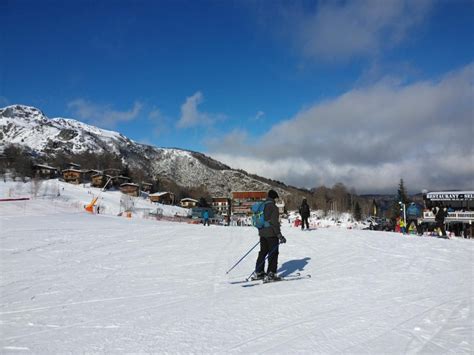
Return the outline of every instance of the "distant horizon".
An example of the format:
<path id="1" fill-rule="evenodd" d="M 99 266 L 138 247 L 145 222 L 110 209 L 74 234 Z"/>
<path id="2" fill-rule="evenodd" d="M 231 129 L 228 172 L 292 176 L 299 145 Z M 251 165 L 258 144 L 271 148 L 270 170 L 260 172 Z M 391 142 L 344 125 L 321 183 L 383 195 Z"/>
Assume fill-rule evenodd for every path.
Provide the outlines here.
<path id="1" fill-rule="evenodd" d="M 375 192 L 364 189 L 356 192 L 359 196 L 396 196 L 399 182 L 399 179 L 394 186 L 393 192 L 389 190 L 385 191 L 377 191 Z M 0 107 L 0 110 L 4 110 L 8 107 L 16 107 L 14 106 L 29 107 L 41 111 L 47 119 L 70 119 L 79 122 L 79 123 L 89 125 L 95 128 L 101 128 L 71 117 L 49 117 L 38 107 L 30 106 L 16 103 L 2 107 Z M 137 144 L 150 146 L 155 148 L 172 149 L 202 154 L 213 159 L 215 159 L 205 153 L 195 150 L 177 147 L 167 147 L 152 145 L 134 141 Z M 290 184 L 284 181 L 282 181 L 285 185 L 299 189 L 308 190 L 314 189 L 323 186 L 331 189 L 334 185 L 329 186 L 323 185 L 308 187 L 299 186 Z M 425 189 L 429 192 L 435 191 L 437 192 L 448 191 L 470 191 L 472 190 L 462 188 L 454 189 L 437 189 Z M 407 193 L 413 196 L 422 194 L 422 191 L 417 192 L 408 188 Z M 218 160 L 218 162 L 228 166 L 233 170 L 239 170 L 239 168 L 232 167 L 232 165 L 226 164 Z M 124 135 L 126 138 L 131 139 L 117 130 L 108 130 L 116 133 Z M 261 175 L 255 174 L 267 179 L 276 180 L 271 178 Z M 345 185 L 348 190 L 351 190 L 353 187 Z M 255 173 L 245 171 L 250 174 L 254 174 Z"/>
<path id="2" fill-rule="evenodd" d="M 296 0 L 292 2 L 276 0 L 220 2 L 211 0 L 155 1 L 46 1 L 24 0 L 1 2 L 0 20 L 3 26 L 0 59 L 0 106 L 18 103 L 39 108 L 49 117 L 71 118 L 104 129 L 117 131 L 135 141 L 157 147 L 170 147 L 202 153 L 234 168 L 304 188 L 333 185 L 339 182 L 358 191 L 392 191 L 402 177 L 409 191 L 420 191 L 433 185 L 449 189 L 474 187 L 474 118 L 474 2 L 468 0 L 450 1 L 370 0 L 333 2 Z"/>

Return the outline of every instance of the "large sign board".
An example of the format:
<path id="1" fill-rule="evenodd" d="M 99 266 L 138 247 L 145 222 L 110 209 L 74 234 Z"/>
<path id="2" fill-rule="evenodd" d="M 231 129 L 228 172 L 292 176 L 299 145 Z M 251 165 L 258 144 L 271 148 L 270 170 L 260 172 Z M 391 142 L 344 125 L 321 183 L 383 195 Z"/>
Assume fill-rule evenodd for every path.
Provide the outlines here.
<path id="1" fill-rule="evenodd" d="M 474 191 L 453 191 L 449 192 L 431 192 L 427 193 L 426 198 L 432 201 L 473 201 L 474 199 Z"/>

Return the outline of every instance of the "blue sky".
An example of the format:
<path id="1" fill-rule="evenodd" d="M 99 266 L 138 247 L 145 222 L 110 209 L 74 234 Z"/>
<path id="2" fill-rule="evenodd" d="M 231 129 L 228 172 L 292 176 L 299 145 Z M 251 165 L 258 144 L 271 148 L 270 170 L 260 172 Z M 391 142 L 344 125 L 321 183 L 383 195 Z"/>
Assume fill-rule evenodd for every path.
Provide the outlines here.
<path id="1" fill-rule="evenodd" d="M 38 107 L 49 117 L 71 117 L 105 128 L 116 130 L 137 141 L 163 147 L 176 147 L 204 152 L 233 166 L 299 186 L 331 185 L 340 181 L 360 191 L 386 191 L 403 177 L 412 190 L 423 188 L 473 188 L 472 170 L 453 172 L 451 165 L 434 160 L 439 152 L 447 152 L 454 158 L 472 159 L 472 145 L 466 141 L 441 146 L 425 145 L 408 154 L 401 145 L 435 134 L 430 128 L 436 127 L 439 135 L 452 134 L 452 128 L 442 123 L 447 116 L 451 125 L 472 135 L 472 66 L 474 55 L 474 1 L 379 0 L 343 1 L 45 1 L 7 0 L 0 3 L 1 38 L 0 61 L 0 106 L 19 103 Z M 400 113 L 409 121 L 401 120 L 399 133 L 386 134 Z M 378 153 L 382 146 L 398 152 L 397 157 Z M 448 102 L 438 99 L 457 90 L 461 93 Z M 375 136 L 384 137 L 383 146 L 370 141 Z M 358 115 L 350 106 L 365 105 Z M 436 165 L 436 173 L 430 173 L 427 163 Z M 433 117 L 433 112 L 446 112 L 444 117 Z M 415 108 L 422 101 L 426 107 Z"/>

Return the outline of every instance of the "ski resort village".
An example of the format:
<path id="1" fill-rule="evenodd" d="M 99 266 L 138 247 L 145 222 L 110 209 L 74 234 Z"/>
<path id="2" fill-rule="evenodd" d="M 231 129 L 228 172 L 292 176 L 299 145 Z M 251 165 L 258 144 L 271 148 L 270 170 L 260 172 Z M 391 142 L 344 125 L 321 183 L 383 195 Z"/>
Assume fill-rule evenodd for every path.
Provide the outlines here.
<path id="1" fill-rule="evenodd" d="M 385 353 L 472 353 L 473 345 L 473 262 L 472 230 L 474 191 L 429 191 L 409 197 L 402 180 L 395 186 L 393 196 L 357 196 L 342 185 L 306 191 L 237 171 L 193 152 L 143 147 L 113 132 L 104 131 L 74 121 L 38 119 L 41 111 L 19 105 L 0 110 L 4 145 L 1 160 L 2 178 L 0 182 L 1 264 L 0 305 L 1 353 L 283 353 Z M 257 267 L 267 272 L 272 252 L 260 263 L 260 233 L 252 207 L 268 198 L 273 190 L 281 237 L 277 254 L 277 279 L 257 278 Z M 99 149 L 107 145 L 112 152 L 124 140 L 133 149 L 156 155 L 155 175 L 149 176 L 137 165 L 123 163 Z M 83 153 L 75 141 L 94 144 L 97 154 Z M 56 154 L 47 148 L 57 146 Z"/>

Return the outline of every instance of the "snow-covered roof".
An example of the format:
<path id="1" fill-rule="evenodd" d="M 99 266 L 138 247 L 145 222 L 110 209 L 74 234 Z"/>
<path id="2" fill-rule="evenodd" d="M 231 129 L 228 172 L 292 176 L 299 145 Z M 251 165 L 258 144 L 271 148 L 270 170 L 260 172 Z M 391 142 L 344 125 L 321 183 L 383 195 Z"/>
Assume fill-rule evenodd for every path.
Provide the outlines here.
<path id="1" fill-rule="evenodd" d="M 40 168 L 48 169 L 53 170 L 58 170 L 58 168 L 53 167 L 46 165 L 40 164 L 36 164 L 33 166 Z"/>
<path id="2" fill-rule="evenodd" d="M 105 173 L 98 171 L 100 172 L 94 173 L 96 174 L 91 175 L 92 178 L 100 176 L 104 176 L 108 178 L 112 178 L 111 177 L 110 175 L 103 174 Z"/>
<path id="3" fill-rule="evenodd" d="M 196 202 L 196 203 L 199 201 L 191 198 L 184 198 L 179 201 L 181 202 Z"/>
<path id="4" fill-rule="evenodd" d="M 139 185 L 132 183 L 124 183 L 120 185 L 121 187 L 124 186 L 130 186 L 137 187 L 138 189 Z"/>
<path id="5" fill-rule="evenodd" d="M 149 194 L 149 196 L 158 197 L 163 196 L 167 194 L 172 194 L 169 192 L 155 192 L 157 193 Z"/>
<path id="6" fill-rule="evenodd" d="M 96 173 L 103 173 L 99 170 L 93 169 L 87 169 L 85 170 L 84 171 L 84 172 L 89 173 L 95 172 Z"/>

